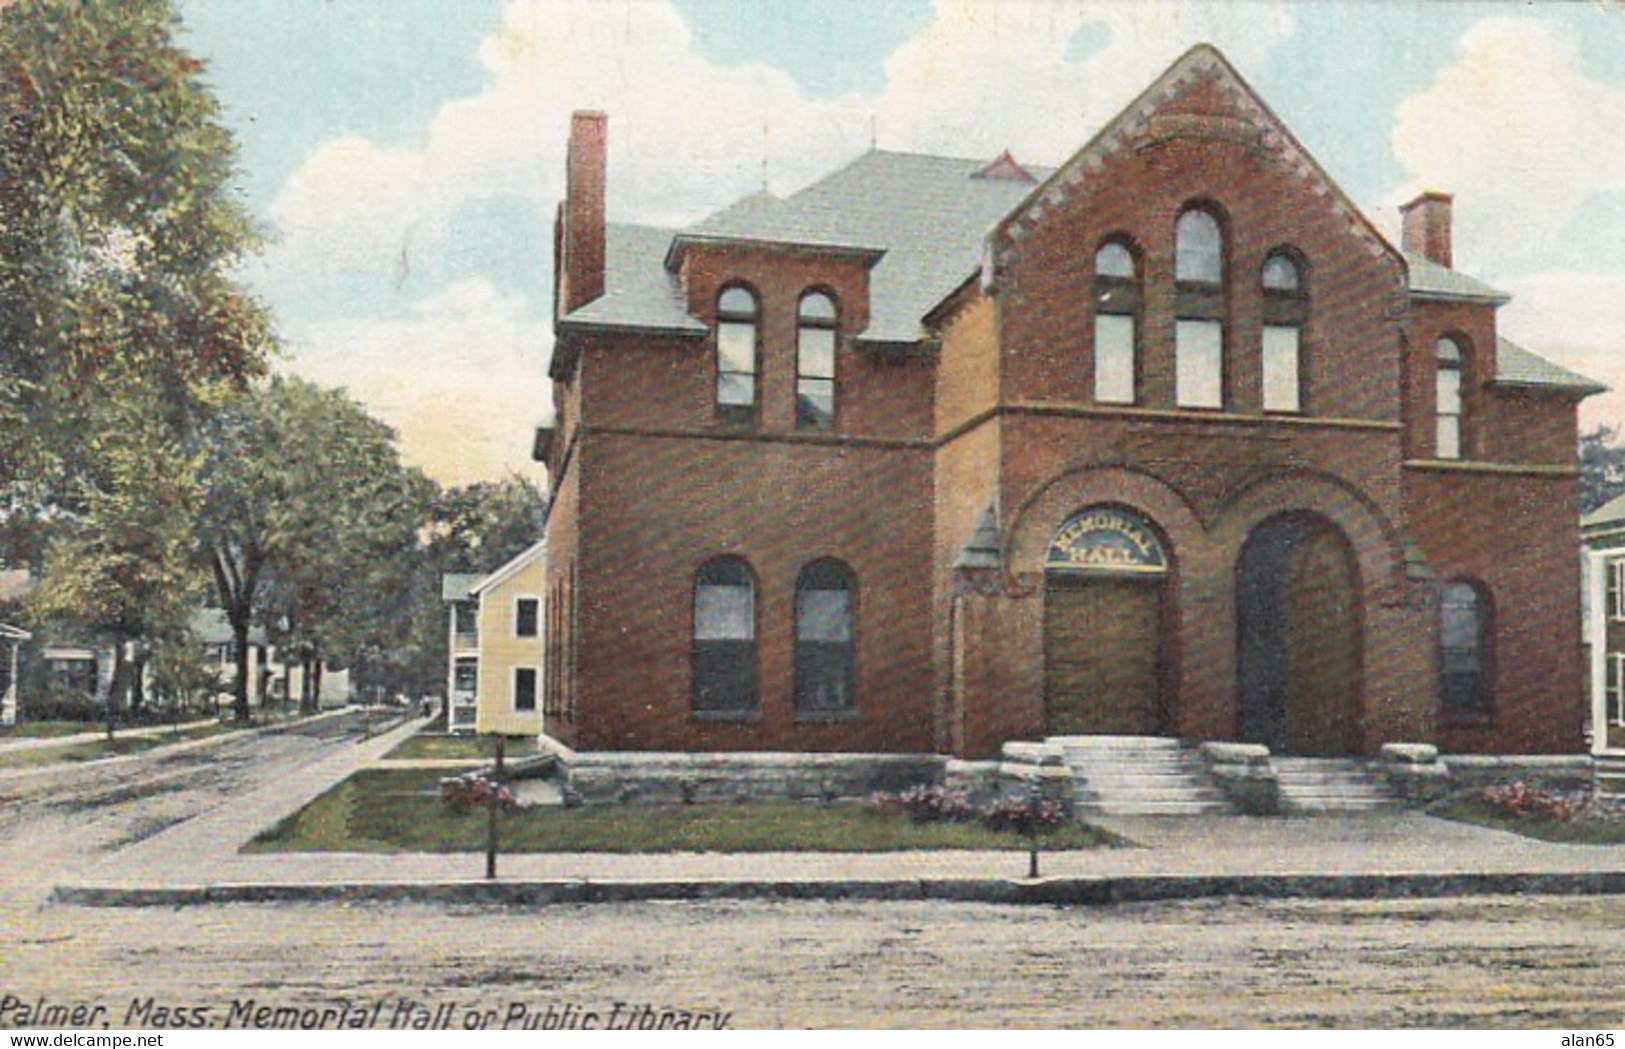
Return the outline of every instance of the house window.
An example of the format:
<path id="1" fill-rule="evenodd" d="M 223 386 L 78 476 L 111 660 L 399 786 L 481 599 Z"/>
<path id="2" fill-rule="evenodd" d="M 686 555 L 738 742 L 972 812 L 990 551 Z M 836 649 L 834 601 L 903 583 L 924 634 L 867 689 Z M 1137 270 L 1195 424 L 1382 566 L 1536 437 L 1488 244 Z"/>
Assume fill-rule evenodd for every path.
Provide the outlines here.
<path id="1" fill-rule="evenodd" d="M 824 293 L 812 292 L 802 296 L 798 311 L 797 374 L 797 426 L 806 429 L 828 429 L 832 426 L 835 408 L 835 376 L 837 329 L 837 313 L 834 301 Z"/>
<path id="2" fill-rule="evenodd" d="M 98 669 L 95 657 L 62 657 L 48 659 L 47 685 L 50 691 L 92 697 L 96 697 L 98 690 Z"/>
<path id="3" fill-rule="evenodd" d="M 805 566 L 797 580 L 795 606 L 795 708 L 798 715 L 820 716 L 847 713 L 855 710 L 853 605 L 855 587 L 850 570 L 840 562 L 823 560 Z"/>
<path id="4" fill-rule="evenodd" d="M 474 694 L 477 689 L 477 660 L 473 658 L 458 658 L 454 664 L 454 672 L 453 688 L 456 693 Z"/>
<path id="5" fill-rule="evenodd" d="M 693 625 L 693 700 L 696 714 L 745 715 L 757 709 L 754 581 L 748 565 L 738 558 L 723 558 L 707 562 L 697 573 L 694 594 Z"/>
<path id="6" fill-rule="evenodd" d="M 1441 682 L 1441 705 L 1446 714 L 1482 714 L 1488 711 L 1487 666 L 1487 602 L 1481 589 L 1472 582 L 1456 582 L 1446 586 L 1442 594 L 1440 610 Z"/>
<path id="7" fill-rule="evenodd" d="M 754 417 L 756 400 L 758 306 L 756 298 L 750 291 L 738 286 L 725 289 L 718 298 L 717 309 L 717 400 L 719 419 L 735 422 L 749 422 Z"/>
<path id="8" fill-rule="evenodd" d="M 526 667 L 519 667 L 514 669 L 513 692 L 513 709 L 518 712 L 531 712 L 536 711 L 538 674 L 536 668 Z"/>
<path id="9" fill-rule="evenodd" d="M 1190 209 L 1181 214 L 1177 222 L 1175 263 L 1177 314 L 1175 337 L 1175 394 L 1178 407 L 1209 409 L 1224 407 L 1224 287 L 1223 238 L 1217 217 L 1205 210 Z"/>
<path id="10" fill-rule="evenodd" d="M 460 601 L 453 604 L 454 616 L 454 631 L 460 640 L 469 641 L 474 640 L 478 634 L 478 606 L 476 602 L 470 601 Z"/>
<path id="11" fill-rule="evenodd" d="M 1223 330 L 1219 321 L 1181 319 L 1176 322 L 1176 401 L 1181 408 L 1223 408 L 1222 362 Z"/>
<path id="12" fill-rule="evenodd" d="M 1606 656 L 1605 702 L 1604 719 L 1606 723 L 1616 726 L 1625 726 L 1625 653 L 1617 652 L 1608 652 Z"/>
<path id="13" fill-rule="evenodd" d="M 1128 248 L 1120 242 L 1108 242 L 1096 253 L 1094 285 L 1094 396 L 1097 403 L 1116 404 L 1133 404 L 1136 400 L 1137 357 L 1136 352 L 1136 318 L 1139 307 L 1139 291 L 1134 258 Z"/>
<path id="14" fill-rule="evenodd" d="M 539 599 L 532 597 L 516 598 L 515 609 L 515 636 L 521 638 L 534 638 L 539 636 Z"/>
<path id="15" fill-rule="evenodd" d="M 1617 621 L 1625 621 L 1625 559 L 1614 559 L 1606 562 L 1606 605 L 1608 618 Z"/>
<path id="16" fill-rule="evenodd" d="M 1279 250 L 1267 259 L 1261 273 L 1264 312 L 1261 349 L 1262 379 L 1262 406 L 1265 411 L 1282 412 L 1298 412 L 1302 410 L 1301 355 L 1301 330 L 1307 319 L 1308 299 L 1300 267 L 1288 253 Z"/>
<path id="17" fill-rule="evenodd" d="M 1462 399 L 1464 357 L 1459 344 L 1452 338 L 1440 338 L 1436 344 L 1436 433 L 1435 456 L 1440 459 L 1459 459 L 1463 456 Z"/>

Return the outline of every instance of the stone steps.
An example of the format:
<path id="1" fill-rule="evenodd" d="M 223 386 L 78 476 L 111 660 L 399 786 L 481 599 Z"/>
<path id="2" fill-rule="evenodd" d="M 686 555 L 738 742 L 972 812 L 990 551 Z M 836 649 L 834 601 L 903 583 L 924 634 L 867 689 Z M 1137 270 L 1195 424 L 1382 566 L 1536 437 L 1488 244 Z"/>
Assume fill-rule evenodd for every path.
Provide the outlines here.
<path id="1" fill-rule="evenodd" d="M 1600 796 L 1625 802 L 1625 756 L 1617 755 L 1599 755 L 1594 760 L 1594 772 L 1596 792 Z"/>
<path id="2" fill-rule="evenodd" d="M 1175 740 L 1159 737 L 1093 736 L 1089 737 L 1050 737 L 1045 743 L 1060 749 L 1073 776 L 1074 806 L 1081 814 L 1182 816 L 1230 812 L 1230 806 L 1222 794 L 1206 784 L 1201 762 Z"/>
<path id="3" fill-rule="evenodd" d="M 1282 811 L 1290 813 L 1346 813 L 1372 811 L 1393 804 L 1394 799 L 1380 779 L 1358 761 L 1335 758 L 1272 757 L 1271 763 L 1275 771 Z"/>

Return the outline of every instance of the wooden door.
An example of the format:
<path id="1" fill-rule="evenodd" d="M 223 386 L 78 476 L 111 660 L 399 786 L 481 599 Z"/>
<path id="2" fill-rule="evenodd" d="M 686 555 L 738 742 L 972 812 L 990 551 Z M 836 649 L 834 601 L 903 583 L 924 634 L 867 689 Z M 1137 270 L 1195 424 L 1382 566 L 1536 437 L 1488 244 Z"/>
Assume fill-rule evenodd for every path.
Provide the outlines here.
<path id="1" fill-rule="evenodd" d="M 1054 578 L 1046 588 L 1045 647 L 1049 734 L 1154 734 L 1157 730 L 1160 587 L 1153 582 L 1096 577 L 1077 580 Z"/>

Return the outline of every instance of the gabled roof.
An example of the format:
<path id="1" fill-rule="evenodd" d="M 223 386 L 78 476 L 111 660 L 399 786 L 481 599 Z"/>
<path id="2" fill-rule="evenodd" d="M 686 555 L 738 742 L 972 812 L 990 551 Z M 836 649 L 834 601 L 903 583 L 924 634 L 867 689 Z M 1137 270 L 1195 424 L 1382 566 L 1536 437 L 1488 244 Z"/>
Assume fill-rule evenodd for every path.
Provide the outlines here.
<path id="1" fill-rule="evenodd" d="M 1383 237 L 1215 47 L 1193 47 L 1059 169 L 1024 166 L 1006 153 L 992 161 L 874 150 L 783 199 L 763 189 L 681 230 L 613 224 L 607 227 L 606 293 L 560 320 L 561 330 L 631 328 L 700 338 L 708 329 L 688 314 L 672 263 L 686 244 L 721 242 L 871 255 L 869 326 L 857 339 L 870 344 L 913 345 L 926 335 L 924 319 L 979 271 L 985 283 L 995 279 L 1000 254 L 1022 236 L 1022 225 L 1038 220 L 1102 164 L 1104 155 L 1140 137 L 1159 135 L 1160 110 L 1201 77 L 1210 77 L 1244 119 L 1219 119 L 1324 188 L 1322 199 L 1375 254 L 1404 261 L 1413 299 L 1503 304 L 1511 297 L 1483 282 L 1414 254 L 1400 252 Z M 1511 385 L 1596 392 L 1597 385 L 1514 347 L 1496 380 Z"/>
<path id="2" fill-rule="evenodd" d="M 983 274 L 984 282 L 996 285 L 1001 259 L 1049 209 L 1058 206 L 1104 165 L 1106 157 L 1127 145 L 1179 134 L 1194 118 L 1204 125 L 1203 133 L 1241 140 L 1274 157 L 1320 187 L 1322 199 L 1374 255 L 1398 255 L 1359 208 L 1326 173 L 1215 46 L 1200 43 L 1190 49 L 1074 155 L 1027 196 L 1011 213 L 1002 219 L 990 239 L 993 246 L 993 264 Z M 1162 112 L 1203 79 L 1211 81 L 1240 116 L 1195 117 L 1191 114 Z"/>
<path id="3" fill-rule="evenodd" d="M 1584 396 L 1605 392 L 1608 388 L 1604 385 L 1564 368 L 1517 345 L 1502 336 L 1497 338 L 1497 364 L 1495 384 L 1501 386 L 1574 393 Z"/>
<path id="4" fill-rule="evenodd" d="M 468 593 L 470 597 L 477 596 L 507 580 L 538 558 L 545 558 L 546 548 L 546 537 L 526 549 L 488 575 L 480 579 L 469 588 Z"/>
<path id="5" fill-rule="evenodd" d="M 1622 494 L 1581 517 L 1581 528 L 1588 530 L 1605 530 L 1610 526 L 1625 524 L 1625 494 Z"/>
<path id="6" fill-rule="evenodd" d="M 870 343 L 914 343 L 922 337 L 921 319 L 978 268 L 984 235 L 1032 189 L 1024 179 L 986 177 L 987 161 L 877 150 L 871 150 L 832 174 L 782 200 L 761 194 L 713 215 L 682 232 L 684 236 L 743 239 L 884 252 L 870 273 L 870 326 L 858 337 Z M 1047 177 L 1050 169 L 1028 168 L 1035 177 Z"/>

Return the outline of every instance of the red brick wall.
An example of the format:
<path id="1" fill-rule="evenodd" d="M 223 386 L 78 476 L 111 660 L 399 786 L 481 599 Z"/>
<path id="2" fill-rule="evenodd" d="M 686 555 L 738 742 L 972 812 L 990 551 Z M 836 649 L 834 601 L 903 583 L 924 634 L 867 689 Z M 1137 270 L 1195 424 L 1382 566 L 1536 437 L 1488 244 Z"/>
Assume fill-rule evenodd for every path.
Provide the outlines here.
<path id="1" fill-rule="evenodd" d="M 1581 749 L 1584 708 L 1580 641 L 1577 485 L 1573 477 L 1514 476 L 1411 468 L 1404 476 L 1412 532 L 1441 583 L 1458 579 L 1475 579 L 1488 588 L 1493 608 L 1491 715 L 1479 724 L 1438 725 L 1437 740 L 1446 751 L 1519 753 L 1576 752 Z"/>
<path id="2" fill-rule="evenodd" d="M 749 749 L 931 751 L 935 688 L 930 659 L 929 524 L 931 509 L 929 456 L 923 451 L 593 433 L 582 461 L 580 660 L 581 710 L 578 745 L 586 749 Z M 702 563 L 724 553 L 744 557 L 755 573 L 760 717 L 745 723 L 696 720 L 690 693 L 693 582 Z M 823 556 L 843 560 L 857 577 L 857 720 L 829 724 L 797 723 L 793 710 L 793 606 L 796 577 L 805 564 Z"/>

